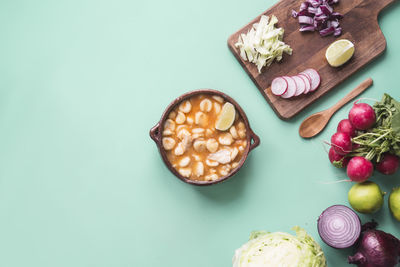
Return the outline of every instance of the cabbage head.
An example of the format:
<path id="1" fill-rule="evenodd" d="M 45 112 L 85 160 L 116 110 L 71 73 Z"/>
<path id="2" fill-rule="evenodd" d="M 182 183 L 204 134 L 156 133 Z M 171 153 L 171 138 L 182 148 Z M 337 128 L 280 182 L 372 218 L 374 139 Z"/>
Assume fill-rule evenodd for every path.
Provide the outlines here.
<path id="1" fill-rule="evenodd" d="M 296 232 L 296 236 L 287 233 L 279 232 L 270 233 L 263 231 L 258 231 L 252 232 L 249 241 L 235 251 L 235 254 L 233 258 L 233 267 L 327 267 L 326 259 L 322 250 L 313 238 L 307 234 L 305 230 L 297 226 L 292 229 Z"/>

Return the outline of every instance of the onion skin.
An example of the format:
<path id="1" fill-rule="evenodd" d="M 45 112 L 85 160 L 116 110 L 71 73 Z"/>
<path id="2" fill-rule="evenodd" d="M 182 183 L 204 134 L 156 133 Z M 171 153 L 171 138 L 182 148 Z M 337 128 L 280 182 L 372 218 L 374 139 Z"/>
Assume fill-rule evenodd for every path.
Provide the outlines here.
<path id="1" fill-rule="evenodd" d="M 400 242 L 397 238 L 392 235 L 382 231 L 375 229 L 378 223 L 372 222 L 363 225 L 363 229 L 358 245 L 357 251 L 355 255 L 347 257 L 350 264 L 355 264 L 359 267 L 393 267 L 397 265 L 399 261 L 400 253 Z"/>

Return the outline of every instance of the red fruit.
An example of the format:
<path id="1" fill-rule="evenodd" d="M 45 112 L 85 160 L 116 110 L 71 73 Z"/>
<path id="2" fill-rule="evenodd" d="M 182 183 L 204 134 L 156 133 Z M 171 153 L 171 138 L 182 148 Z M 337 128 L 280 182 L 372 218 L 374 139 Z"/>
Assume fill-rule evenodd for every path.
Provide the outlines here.
<path id="1" fill-rule="evenodd" d="M 370 161 L 363 157 L 356 156 L 351 159 L 350 160 L 347 166 L 347 174 L 350 179 L 355 182 L 362 182 L 366 180 L 372 176 L 373 170 L 374 170 L 373 165 Z"/>
<path id="2" fill-rule="evenodd" d="M 385 153 L 382 158 L 380 162 L 376 164 L 376 169 L 383 174 L 387 175 L 394 174 L 397 170 L 399 167 L 399 157 L 396 156 L 389 153 Z"/>
<path id="3" fill-rule="evenodd" d="M 331 141 L 332 147 L 334 148 L 335 152 L 339 154 L 340 155 L 345 155 L 350 152 L 352 151 L 352 144 L 350 135 L 348 133 L 338 132 L 333 135 L 332 134 Z"/>
<path id="4" fill-rule="evenodd" d="M 328 154 L 330 162 L 336 167 L 338 168 L 342 168 L 346 167 L 350 159 L 347 157 L 342 156 L 344 155 L 340 155 L 332 148 L 334 147 L 331 147 Z"/>
<path id="5" fill-rule="evenodd" d="M 351 123 L 356 129 L 360 130 L 364 130 L 368 129 L 372 127 L 376 121 L 376 116 L 375 112 L 371 106 L 365 103 L 355 103 L 349 113 L 349 119 Z"/>
<path id="6" fill-rule="evenodd" d="M 351 124 L 350 120 L 346 119 L 344 119 L 340 121 L 337 128 L 337 132 L 342 132 L 347 133 L 352 137 L 356 136 L 356 128 Z"/>

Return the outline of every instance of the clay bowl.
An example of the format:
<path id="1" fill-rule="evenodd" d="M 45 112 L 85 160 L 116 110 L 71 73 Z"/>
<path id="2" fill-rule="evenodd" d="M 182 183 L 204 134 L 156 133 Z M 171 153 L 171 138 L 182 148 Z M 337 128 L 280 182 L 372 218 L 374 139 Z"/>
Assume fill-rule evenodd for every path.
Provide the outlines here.
<path id="1" fill-rule="evenodd" d="M 193 91 L 184 94 L 175 99 L 165 110 L 160 120 L 150 131 L 150 137 L 153 139 L 157 146 L 161 156 L 165 164 L 172 173 L 181 180 L 186 183 L 194 185 L 202 186 L 216 184 L 224 181 L 236 174 L 243 165 L 247 158 L 249 153 L 260 144 L 260 140 L 258 136 L 254 133 L 250 127 L 249 122 L 243 110 L 236 101 L 227 95 L 221 92 L 216 90 L 206 89 L 201 89 Z M 200 94 L 204 94 L 217 95 L 223 97 L 227 101 L 231 103 L 235 106 L 236 110 L 242 118 L 246 128 L 246 135 L 247 145 L 243 153 L 240 161 L 238 166 L 230 171 L 228 175 L 224 176 L 217 180 L 213 181 L 199 181 L 193 180 L 186 178 L 179 174 L 177 170 L 171 164 L 168 159 L 165 151 L 162 145 L 162 137 L 163 127 L 165 122 L 168 118 L 169 113 L 178 105 L 185 100 Z"/>

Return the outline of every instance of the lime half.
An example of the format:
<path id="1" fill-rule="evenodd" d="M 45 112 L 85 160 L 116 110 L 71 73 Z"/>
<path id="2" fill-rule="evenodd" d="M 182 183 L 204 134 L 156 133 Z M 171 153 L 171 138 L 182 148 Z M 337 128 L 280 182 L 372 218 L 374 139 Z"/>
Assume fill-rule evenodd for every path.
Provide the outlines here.
<path id="1" fill-rule="evenodd" d="M 231 103 L 227 102 L 228 103 L 225 103 L 216 121 L 215 127 L 217 130 L 224 131 L 228 130 L 232 125 L 235 119 L 235 115 L 236 113 L 235 108 Z"/>
<path id="2" fill-rule="evenodd" d="M 328 62 L 332 67 L 337 67 L 342 65 L 348 61 L 353 55 L 355 50 L 354 44 L 350 41 L 346 39 L 342 39 L 332 43 L 327 49 L 325 55 Z"/>

